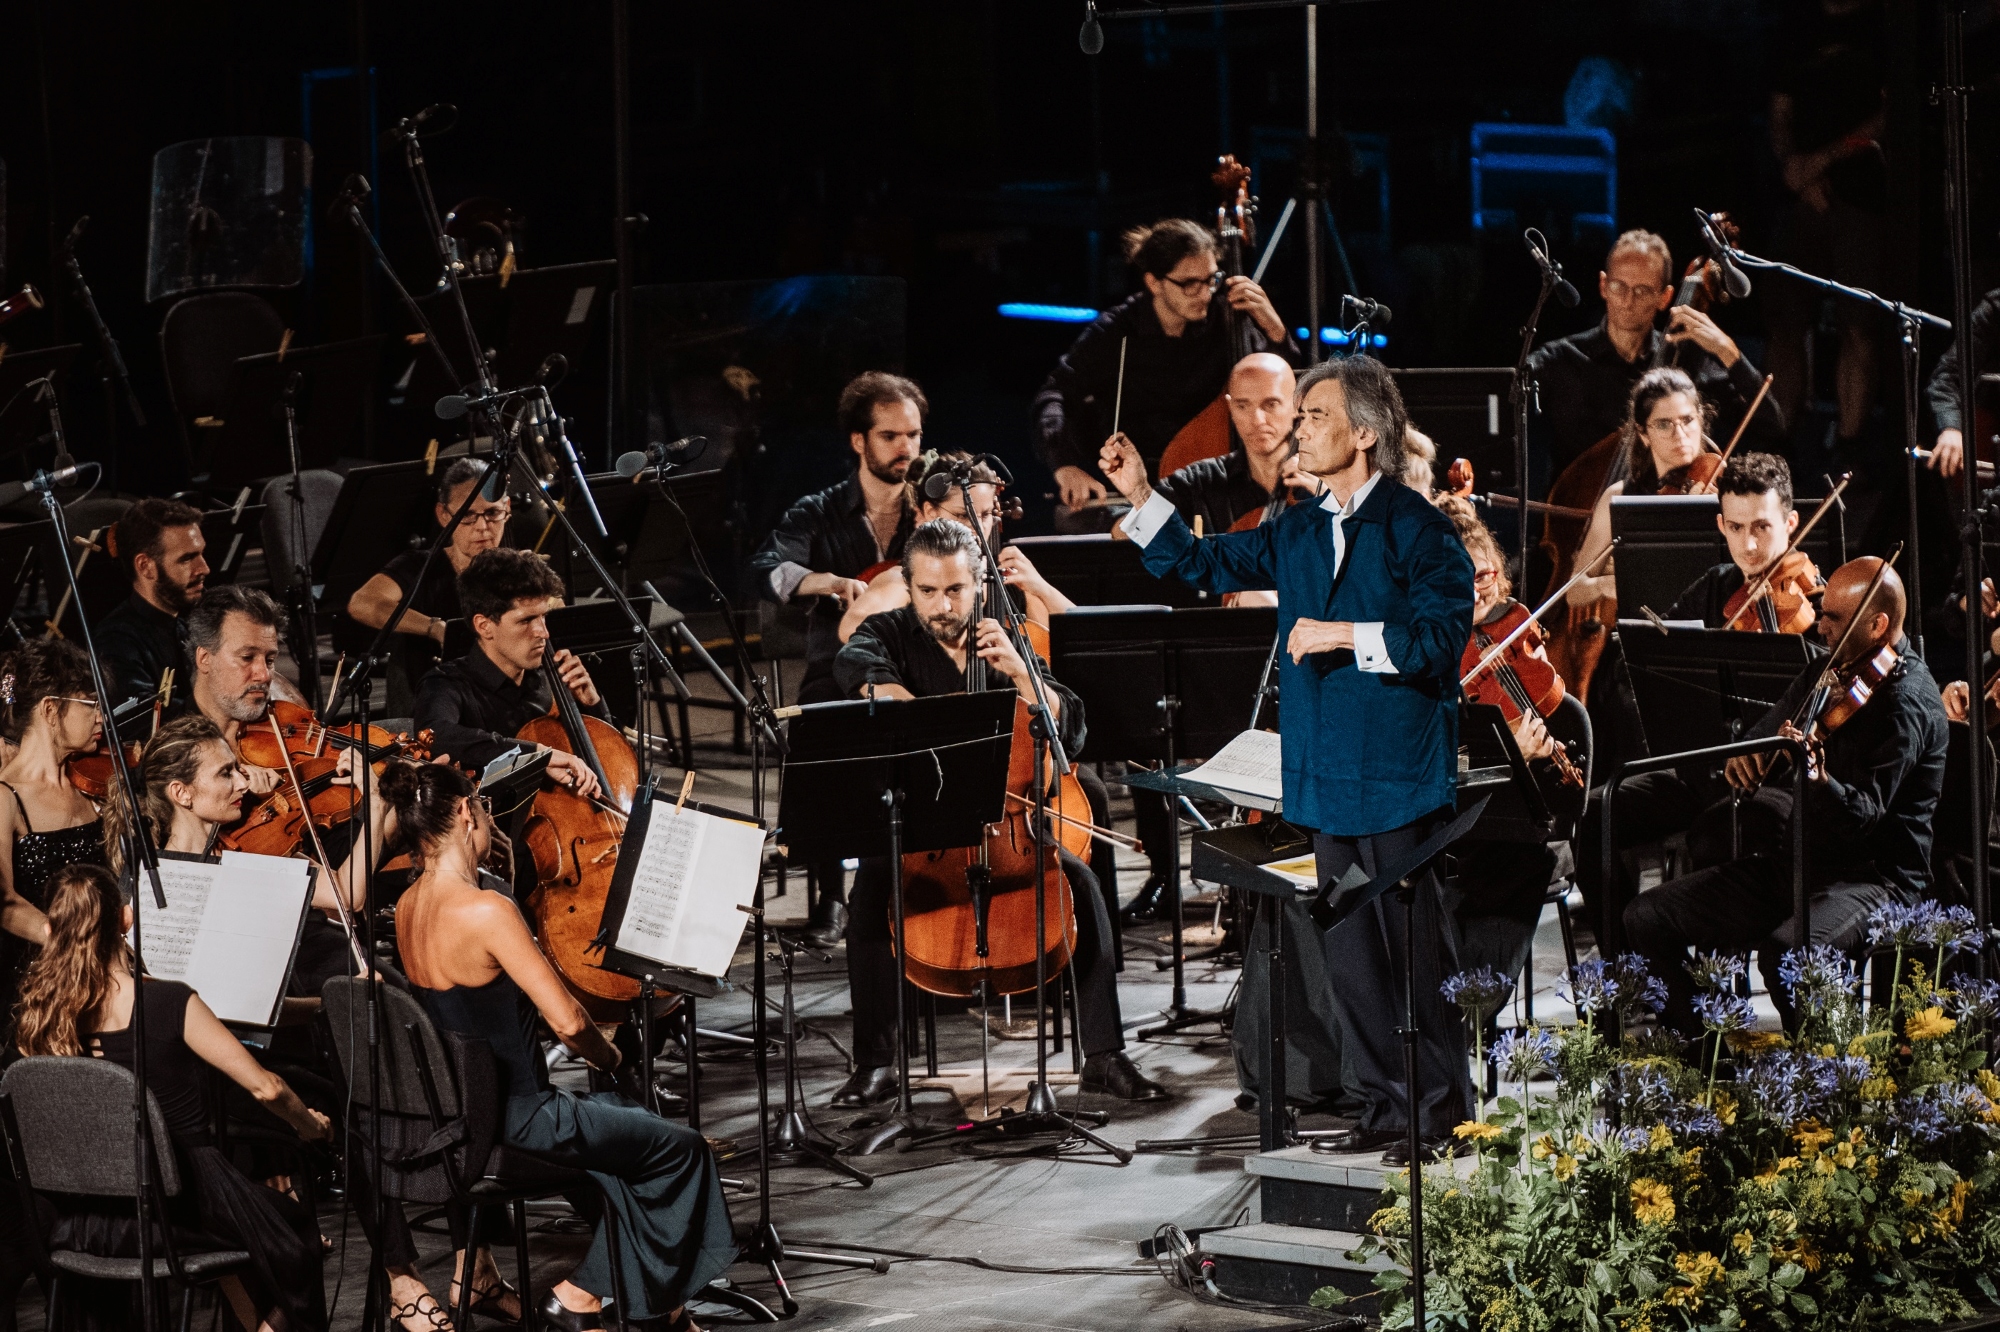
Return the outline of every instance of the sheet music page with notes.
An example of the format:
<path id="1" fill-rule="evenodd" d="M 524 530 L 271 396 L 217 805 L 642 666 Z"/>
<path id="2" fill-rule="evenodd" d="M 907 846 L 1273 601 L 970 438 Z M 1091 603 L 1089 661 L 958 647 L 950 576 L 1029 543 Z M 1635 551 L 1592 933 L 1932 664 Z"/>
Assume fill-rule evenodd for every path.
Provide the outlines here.
<path id="1" fill-rule="evenodd" d="M 726 972 L 749 917 L 737 908 L 751 903 L 760 870 L 764 833 L 756 826 L 659 801 L 653 805 L 615 945 L 619 950 L 669 966 L 718 978 Z"/>
<path id="2" fill-rule="evenodd" d="M 303 859 L 224 852 L 220 864 L 160 856 L 161 886 L 168 902 L 164 912 L 156 907 L 142 873 L 140 891 L 146 895 L 140 905 L 144 966 L 154 978 L 182 981 L 197 991 L 221 1020 L 252 1026 L 270 1026 L 281 1001 L 312 889 L 312 866 Z"/>
<path id="3" fill-rule="evenodd" d="M 1281 738 L 1278 733 L 1260 730 L 1246 730 L 1235 737 L 1210 759 L 1185 775 L 1188 780 L 1272 800 L 1283 799 Z"/>

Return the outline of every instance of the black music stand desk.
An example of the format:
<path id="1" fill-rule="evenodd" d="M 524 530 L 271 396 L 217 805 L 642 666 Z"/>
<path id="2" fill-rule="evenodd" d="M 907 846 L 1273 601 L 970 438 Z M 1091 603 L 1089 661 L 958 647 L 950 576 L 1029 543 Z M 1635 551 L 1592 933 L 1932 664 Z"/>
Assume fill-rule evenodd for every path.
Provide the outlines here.
<path id="1" fill-rule="evenodd" d="M 1640 716 L 1652 752 L 1681 752 L 1731 743 L 1759 719 L 1818 654 L 1817 638 L 1798 635 L 1670 627 L 1664 634 L 1653 627 L 1622 624 L 1619 634 Z"/>

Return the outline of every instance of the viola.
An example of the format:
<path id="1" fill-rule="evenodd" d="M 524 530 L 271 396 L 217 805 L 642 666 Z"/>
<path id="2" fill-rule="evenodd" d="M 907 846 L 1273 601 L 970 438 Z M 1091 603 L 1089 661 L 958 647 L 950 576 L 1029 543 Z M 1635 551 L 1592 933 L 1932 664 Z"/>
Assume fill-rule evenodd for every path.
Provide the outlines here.
<path id="1" fill-rule="evenodd" d="M 1056 975 L 1073 955 L 1076 937 L 1074 903 L 1055 848 L 1059 845 L 1079 856 L 1089 853 L 1089 802 L 1073 772 L 1056 776 L 1051 759 L 1042 769 L 1043 788 L 1054 819 L 1037 819 L 1032 800 L 1035 748 L 1027 703 L 1017 695 L 1007 782 L 1008 799 L 1002 820 L 985 828 L 979 846 L 905 854 L 902 863 L 905 907 L 903 936 L 898 942 L 909 981 L 930 992 L 952 996 L 1023 993 L 1035 987 L 1038 956 L 1046 976 Z M 965 682 L 970 692 L 985 689 L 988 668 L 969 640 Z M 1037 839 L 1043 840 L 1043 927 L 1039 939 L 1036 932 L 1035 869 Z M 989 572 L 988 585 L 975 599 L 971 624 L 978 625 L 988 596 L 1003 592 Z"/>
<path id="2" fill-rule="evenodd" d="M 540 668 L 553 696 L 550 714 L 530 720 L 517 734 L 518 740 L 577 755 L 596 776 L 603 792 L 599 801 L 549 782 L 535 795 L 520 839 L 534 862 L 537 884 L 526 900 L 541 950 L 583 1007 L 598 1022 L 620 1021 L 641 993 L 639 982 L 603 968 L 594 945 L 638 781 L 637 756 L 617 728 L 584 712 L 554 667 L 552 647 Z"/>
<path id="3" fill-rule="evenodd" d="M 101 737 L 96 749 L 69 755 L 64 764 L 66 777 L 72 786 L 91 800 L 103 802 L 117 777 L 113 757 Z M 142 746 L 137 742 L 125 742 L 126 766 L 138 768 Z"/>
<path id="4" fill-rule="evenodd" d="M 328 728 L 308 706 L 280 700 L 272 703 L 266 722 L 245 730 L 239 738 L 238 755 L 242 761 L 259 767 L 283 769 L 287 755 L 294 761 L 316 759 L 336 750 L 359 746 L 364 749 L 371 763 L 392 752 L 407 738 L 371 724 L 364 734 L 358 724 Z"/>
<path id="5" fill-rule="evenodd" d="M 314 835 L 309 828 L 328 830 L 354 819 L 361 806 L 361 792 L 355 784 L 339 779 L 340 754 L 329 753 L 287 761 L 281 752 L 277 766 L 280 784 L 260 799 L 239 822 L 218 837 L 217 849 L 276 856 L 299 856 Z M 419 762 L 430 759 L 431 732 L 425 730 L 416 737 L 398 736 L 382 747 L 369 766 L 378 773 L 388 757 L 399 757 Z M 243 740 L 256 733 L 254 726 L 245 731 Z"/>
<path id="6" fill-rule="evenodd" d="M 1729 627 L 1742 631 L 1771 633 L 1802 634 L 1810 629 L 1818 617 L 1814 601 L 1824 590 L 1824 581 L 1812 560 L 1799 550 L 1793 549 L 1786 552 L 1776 563 L 1764 592 L 1754 598 L 1754 614 L 1745 614 L 1753 608 L 1749 595 L 1753 583 L 1748 582 L 1729 597 L 1724 609 Z"/>
<path id="7" fill-rule="evenodd" d="M 1546 497 L 1549 504 L 1583 512 L 1580 519 L 1549 513 L 1540 544 L 1553 563 L 1548 587 L 1560 586 L 1571 577 L 1597 501 L 1610 484 L 1626 479 L 1627 452 L 1621 428 L 1606 435 L 1568 464 L 1552 483 Z M 1580 610 L 1550 635 L 1548 650 L 1552 662 L 1577 696 L 1588 698 L 1592 678 L 1617 618 L 1616 600 L 1601 597 L 1596 604 Z M 1721 267 L 1713 259 L 1699 258 L 1687 265 L 1670 309 L 1686 306 L 1705 311 L 1728 300 Z M 1684 345 L 1661 340 L 1649 364 L 1649 370 L 1677 364 Z M 1741 230 L 1723 213 L 1714 214 L 1717 227 L 1733 246 Z"/>
<path id="8" fill-rule="evenodd" d="M 1486 622 L 1474 627 L 1461 658 L 1462 684 L 1467 700 L 1497 706 L 1510 723 L 1529 713 L 1546 718 L 1565 698 L 1564 683 L 1548 660 L 1540 627 L 1526 607 L 1511 600 Z M 1561 741 L 1556 743 L 1549 757 L 1562 784 L 1581 790 L 1584 778 Z M 1484 670 L 1476 669 L 1500 641 L 1509 644 Z"/>
<path id="9" fill-rule="evenodd" d="M 1223 155 L 1209 180 L 1219 193 L 1216 228 L 1219 244 L 1218 269 L 1223 279 L 1244 275 L 1244 251 L 1255 248 L 1255 199 L 1247 192 L 1252 173 L 1232 155 Z M 1172 437 L 1161 457 L 1157 474 L 1165 476 L 1201 459 L 1226 454 L 1231 446 L 1231 425 L 1226 394 L 1220 393 Z M 1231 366 L 1249 352 L 1244 317 L 1228 304 L 1226 297 L 1218 297 L 1227 326 Z"/>

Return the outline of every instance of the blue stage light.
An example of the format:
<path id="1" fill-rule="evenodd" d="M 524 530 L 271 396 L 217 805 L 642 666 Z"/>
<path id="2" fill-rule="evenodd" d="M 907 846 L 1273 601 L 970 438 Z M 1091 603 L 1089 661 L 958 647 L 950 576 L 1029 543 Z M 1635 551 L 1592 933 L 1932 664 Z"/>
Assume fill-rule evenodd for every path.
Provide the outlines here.
<path id="1" fill-rule="evenodd" d="M 1100 311 L 1086 307 L 1077 307 L 1027 302 L 1009 302 L 998 305 L 998 313 L 1004 318 L 1063 323 L 1087 323 L 1096 319 Z"/>

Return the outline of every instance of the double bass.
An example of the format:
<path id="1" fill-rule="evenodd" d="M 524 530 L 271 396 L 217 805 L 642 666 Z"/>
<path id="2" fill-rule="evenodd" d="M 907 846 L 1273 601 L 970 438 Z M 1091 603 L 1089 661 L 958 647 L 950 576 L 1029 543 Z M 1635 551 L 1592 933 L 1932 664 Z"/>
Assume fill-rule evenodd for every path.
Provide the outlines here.
<path id="1" fill-rule="evenodd" d="M 1255 248 L 1255 200 L 1247 191 L 1252 172 L 1232 155 L 1223 155 L 1209 179 L 1220 195 L 1215 228 L 1219 243 L 1218 270 L 1224 280 L 1244 275 L 1244 251 Z M 1160 458 L 1157 475 L 1165 476 L 1203 458 L 1226 454 L 1231 446 L 1231 424 L 1226 394 L 1220 393 L 1173 436 Z M 1246 353 L 1245 317 L 1228 304 L 1225 286 L 1219 299 L 1226 324 L 1232 365 Z"/>
<path id="2" fill-rule="evenodd" d="M 1021 993 L 1035 989 L 1038 955 L 1045 976 L 1052 977 L 1070 962 L 1076 942 L 1074 903 L 1056 852 L 1059 846 L 1085 855 L 1090 835 L 1088 799 L 1073 773 L 1057 774 L 1050 759 L 1040 774 L 1054 820 L 1038 820 L 1033 809 L 1035 747 L 1028 704 L 1017 693 L 1003 819 L 985 827 L 979 846 L 905 854 L 902 860 L 904 903 L 903 936 L 896 941 L 908 980 L 931 993 L 960 997 Z M 966 689 L 974 693 L 987 688 L 989 668 L 977 652 L 974 636 L 996 581 L 989 570 L 973 603 L 967 640 Z M 1043 929 L 1036 937 L 1036 839 L 1043 838 Z M 1030 669 L 1036 669 L 1030 643 L 1015 641 Z"/>
<path id="3" fill-rule="evenodd" d="M 1566 583 L 1571 577 L 1598 500 L 1608 486 L 1625 479 L 1628 460 L 1622 427 L 1606 435 L 1570 462 L 1553 481 L 1545 498 L 1549 505 L 1539 546 L 1551 559 L 1550 589 Z M 1602 598 L 1588 608 L 1573 608 L 1566 623 L 1552 628 L 1547 645 L 1550 660 L 1576 697 L 1588 698 L 1593 675 L 1618 616 L 1614 599 Z M 1710 258 L 1697 258 L 1687 265 L 1667 314 L 1684 305 L 1704 312 L 1728 299 L 1720 265 Z M 1662 339 L 1650 360 L 1648 370 L 1677 365 L 1683 344 Z M 1733 246 L 1740 230 L 1725 214 L 1714 214 L 1718 227 Z M 1582 518 L 1568 516 L 1560 510 L 1581 511 Z"/>

